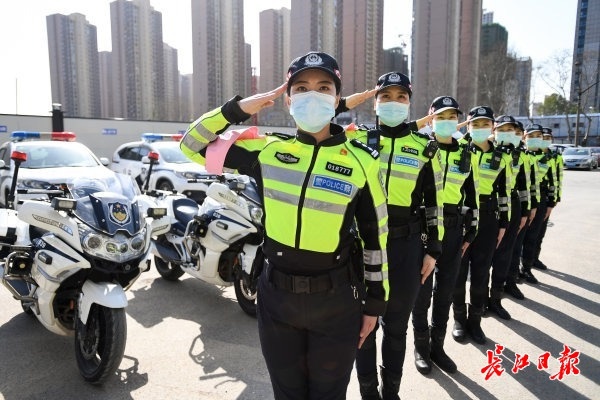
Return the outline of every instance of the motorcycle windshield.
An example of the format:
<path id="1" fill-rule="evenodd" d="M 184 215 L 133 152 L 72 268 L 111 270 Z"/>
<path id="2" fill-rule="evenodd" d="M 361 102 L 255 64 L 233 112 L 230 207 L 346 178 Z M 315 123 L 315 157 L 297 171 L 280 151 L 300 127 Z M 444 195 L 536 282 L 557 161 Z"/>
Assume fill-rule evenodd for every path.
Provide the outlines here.
<path id="1" fill-rule="evenodd" d="M 140 193 L 138 186 L 130 176 L 115 173 L 114 177 L 104 180 L 82 178 L 74 180 L 68 187 L 72 197 L 77 200 L 75 215 L 83 222 L 96 230 L 112 235 L 119 231 L 126 231 L 131 235 L 135 235 L 142 227 L 144 220 L 136 198 Z"/>
<path id="2" fill-rule="evenodd" d="M 257 188 L 255 181 L 251 178 L 248 178 L 245 183 L 246 183 L 244 190 L 241 193 L 244 197 L 250 200 L 259 206 L 262 206 L 262 202 L 259 194 Z"/>

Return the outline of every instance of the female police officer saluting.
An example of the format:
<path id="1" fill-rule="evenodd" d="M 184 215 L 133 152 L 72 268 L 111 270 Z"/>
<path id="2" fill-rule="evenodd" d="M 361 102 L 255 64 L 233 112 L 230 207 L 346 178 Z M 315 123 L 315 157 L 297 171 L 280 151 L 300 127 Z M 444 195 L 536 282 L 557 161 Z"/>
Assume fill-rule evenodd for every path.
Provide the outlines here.
<path id="1" fill-rule="evenodd" d="M 297 136 L 286 139 L 275 135 L 248 140 L 239 140 L 230 148 L 225 159 L 225 166 L 254 177 L 258 183 L 264 206 L 265 244 L 265 267 L 260 278 L 258 290 L 258 321 L 261 344 L 276 399 L 344 399 L 357 349 L 375 325 L 378 315 L 382 315 L 386 302 L 382 270 L 387 268 L 384 248 L 387 237 L 387 216 L 384 191 L 380 183 L 378 154 L 356 141 L 348 141 L 342 127 L 329 123 L 340 98 L 341 79 L 337 61 L 325 53 L 311 52 L 294 60 L 289 67 L 287 83 L 272 91 L 243 99 L 237 96 L 220 107 L 205 114 L 191 125 L 181 143 L 182 151 L 193 160 L 202 162 L 206 149 L 232 123 L 242 122 L 258 111 L 273 104 L 273 100 L 287 91 L 286 101 L 298 127 Z M 366 296 L 362 305 L 358 280 L 351 269 L 350 256 L 353 239 L 349 229 L 355 219 L 364 245 Z"/>

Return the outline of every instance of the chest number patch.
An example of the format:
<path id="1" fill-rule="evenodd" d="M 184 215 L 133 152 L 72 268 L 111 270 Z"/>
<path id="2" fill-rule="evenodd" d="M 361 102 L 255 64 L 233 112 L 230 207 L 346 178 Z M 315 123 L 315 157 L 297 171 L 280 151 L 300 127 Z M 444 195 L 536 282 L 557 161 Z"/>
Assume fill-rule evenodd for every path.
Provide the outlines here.
<path id="1" fill-rule="evenodd" d="M 327 170 L 332 172 L 346 176 L 351 176 L 352 174 L 352 168 L 345 167 L 340 165 L 329 162 L 327 162 L 326 167 Z"/>
<path id="2" fill-rule="evenodd" d="M 404 146 L 401 149 L 402 152 L 411 154 L 416 155 L 420 154 L 419 153 L 418 150 L 410 147 Z"/>

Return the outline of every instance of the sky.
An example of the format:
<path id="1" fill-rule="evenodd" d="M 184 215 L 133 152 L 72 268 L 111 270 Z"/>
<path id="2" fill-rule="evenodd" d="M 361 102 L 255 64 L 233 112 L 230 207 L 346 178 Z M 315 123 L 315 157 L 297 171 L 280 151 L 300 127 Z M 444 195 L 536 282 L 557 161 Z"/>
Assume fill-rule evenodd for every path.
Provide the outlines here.
<path id="1" fill-rule="evenodd" d="M 51 99 L 46 21 L 46 16 L 57 13 L 62 14 L 80 13 L 86 16 L 88 22 L 97 27 L 99 51 L 111 51 L 110 10 L 110 0 L 4 0 L 0 6 L 0 114 L 49 115 L 51 108 Z M 554 55 L 566 50 L 572 54 L 578 0 L 483 0 L 483 9 L 494 12 L 494 21 L 506 27 L 508 31 L 509 49 L 522 57 L 528 56 L 532 58 L 534 67 L 542 65 Z M 192 65 L 190 0 L 149 0 L 154 9 L 162 13 L 163 23 L 163 41 L 178 50 L 180 73 L 192 73 Z M 397 46 L 404 42 L 410 52 L 410 43 L 412 12 L 412 0 L 384 0 L 384 48 Z M 252 64 L 257 67 L 259 56 L 259 12 L 264 9 L 290 7 L 291 0 L 244 0 L 244 22 L 245 40 L 252 45 Z M 544 96 L 553 92 L 551 88 L 535 77 L 533 95 L 536 101 L 542 101 Z"/>

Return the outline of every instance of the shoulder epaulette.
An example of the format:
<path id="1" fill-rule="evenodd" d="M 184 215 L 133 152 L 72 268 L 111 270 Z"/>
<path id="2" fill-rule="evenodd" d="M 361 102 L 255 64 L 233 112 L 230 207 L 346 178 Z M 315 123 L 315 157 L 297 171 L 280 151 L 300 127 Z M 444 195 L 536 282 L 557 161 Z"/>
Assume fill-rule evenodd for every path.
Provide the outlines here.
<path id="1" fill-rule="evenodd" d="M 365 124 L 359 124 L 358 127 L 359 130 L 368 130 L 366 131 L 370 130 L 375 129 L 375 126 L 369 126 Z"/>
<path id="2" fill-rule="evenodd" d="M 380 156 L 378 151 L 373 149 L 360 141 L 356 139 L 351 139 L 350 142 L 353 146 L 358 148 L 368 153 L 372 156 L 372 158 L 376 159 Z"/>
<path id="3" fill-rule="evenodd" d="M 297 136 L 294 134 L 285 133 L 277 132 L 266 132 L 265 134 L 268 136 L 274 136 L 284 140 L 289 140 L 294 138 Z"/>
<path id="4" fill-rule="evenodd" d="M 428 140 L 435 140 L 435 138 L 433 136 L 428 133 L 417 131 L 411 131 L 411 133 L 420 138 Z"/>

